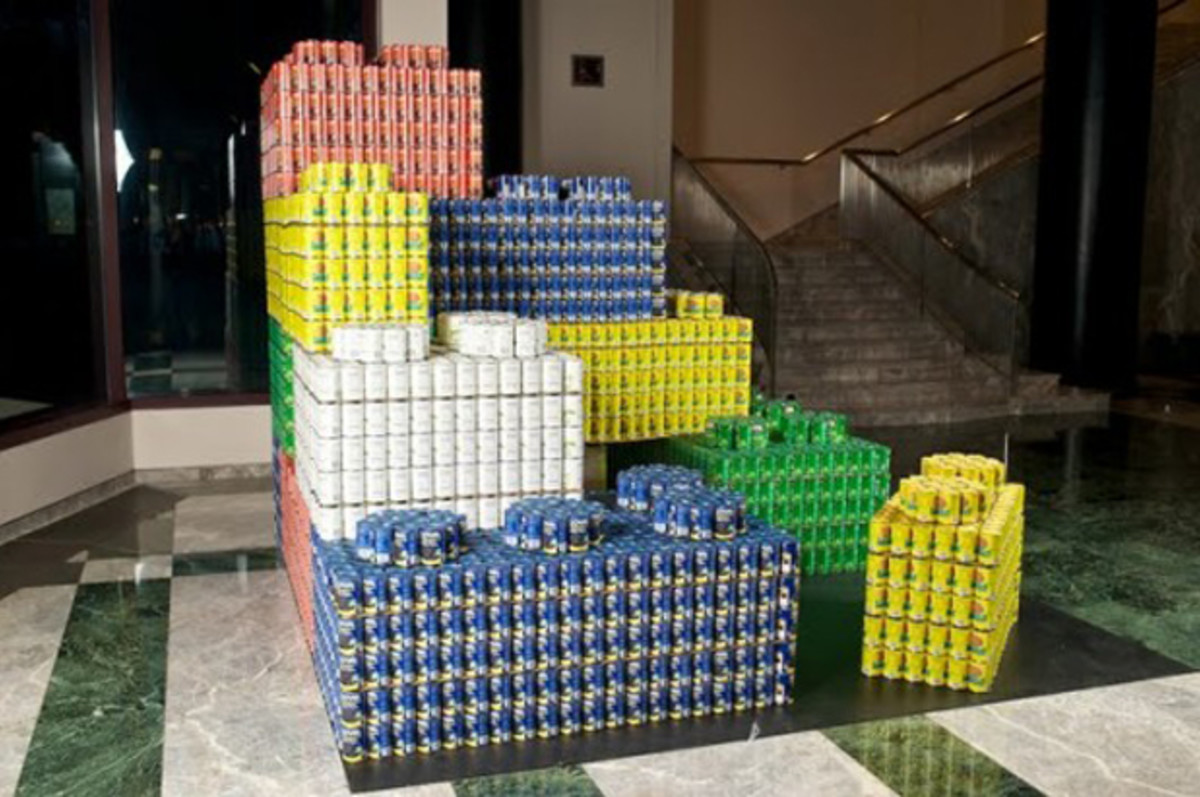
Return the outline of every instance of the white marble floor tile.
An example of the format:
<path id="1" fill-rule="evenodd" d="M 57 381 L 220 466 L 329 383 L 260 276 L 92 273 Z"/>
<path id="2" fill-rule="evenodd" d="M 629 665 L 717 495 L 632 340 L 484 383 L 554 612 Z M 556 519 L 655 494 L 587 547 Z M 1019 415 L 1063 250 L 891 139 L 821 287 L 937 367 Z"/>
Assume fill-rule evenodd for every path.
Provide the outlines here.
<path id="1" fill-rule="evenodd" d="M 165 796 L 206 794 L 301 797 L 305 795 L 345 795 L 348 791 L 283 571 L 262 571 L 174 579 L 172 586 L 162 790 Z"/>
<path id="2" fill-rule="evenodd" d="M 138 557 L 128 557 L 105 559 L 89 559 L 84 566 L 81 577 L 81 583 L 117 582 L 124 581 L 138 582 L 152 579 L 170 578 L 172 574 L 172 556 L 163 554 Z"/>
<path id="3" fill-rule="evenodd" d="M 219 551 L 273 546 L 274 540 L 273 498 L 269 492 L 196 496 L 183 499 L 175 506 L 174 552 L 179 553 Z"/>
<path id="4" fill-rule="evenodd" d="M 58 585 L 22 589 L 0 599 L 0 726 L 0 795 L 12 794 L 16 788 L 24 759 L 50 678 L 76 589 L 75 585 Z"/>
<path id="5" fill-rule="evenodd" d="M 890 795 L 894 793 L 828 739 L 816 732 L 758 738 L 751 742 L 737 742 L 586 764 L 584 768 L 607 797 L 724 797 L 728 795 L 747 797 L 791 796 Z"/>
<path id="6" fill-rule="evenodd" d="M 930 717 L 1048 795 L 1118 796 L 1200 795 L 1200 674 L 1184 675 L 937 713 Z"/>

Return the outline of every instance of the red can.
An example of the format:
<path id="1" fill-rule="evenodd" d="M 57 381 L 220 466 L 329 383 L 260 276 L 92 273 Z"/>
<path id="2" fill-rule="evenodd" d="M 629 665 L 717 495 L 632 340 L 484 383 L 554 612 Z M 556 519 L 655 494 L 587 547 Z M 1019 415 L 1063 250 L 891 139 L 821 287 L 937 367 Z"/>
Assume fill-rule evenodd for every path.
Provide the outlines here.
<path id="1" fill-rule="evenodd" d="M 293 91 L 307 93 L 311 87 L 311 80 L 309 72 L 309 65 L 305 63 L 296 63 L 289 67 L 290 73 L 290 83 L 293 88 Z"/>
<path id="2" fill-rule="evenodd" d="M 294 51 L 300 63 L 311 64 L 316 61 L 316 42 L 311 40 L 304 40 L 294 44 Z"/>
<path id="3" fill-rule="evenodd" d="M 467 192 L 466 195 L 473 198 L 481 198 L 483 195 L 483 178 L 482 174 L 473 174 L 468 176 Z"/>
<path id="4" fill-rule="evenodd" d="M 408 71 L 408 84 L 407 93 L 414 95 L 422 95 L 426 93 L 427 75 L 426 70 L 419 68 L 410 68 Z"/>
<path id="5" fill-rule="evenodd" d="M 390 135 L 391 147 L 403 149 L 409 147 L 411 140 L 411 123 L 392 122 L 388 126 L 388 135 Z"/>
<path id="6" fill-rule="evenodd" d="M 460 125 L 466 118 L 466 98 L 455 95 L 444 97 L 445 111 L 445 119 L 448 125 Z"/>
<path id="7" fill-rule="evenodd" d="M 428 71 L 427 84 L 428 93 L 435 95 L 446 95 L 448 92 L 448 86 L 447 71 L 443 69 L 432 69 Z"/>
<path id="8" fill-rule="evenodd" d="M 425 175 L 429 173 L 430 169 L 428 161 L 429 150 L 423 148 L 409 148 L 412 155 L 410 174 L 415 175 Z"/>
<path id="9" fill-rule="evenodd" d="M 393 120 L 400 124 L 408 124 L 413 119 L 413 97 L 408 94 L 399 95 L 394 98 L 393 115 Z"/>
<path id="10" fill-rule="evenodd" d="M 362 146 L 364 142 L 365 132 L 364 134 L 365 119 L 353 117 L 345 121 L 345 133 L 343 141 L 343 146 Z"/>
<path id="11" fill-rule="evenodd" d="M 320 118 L 324 119 L 326 115 L 327 99 L 327 95 L 323 93 L 310 93 L 307 95 L 305 116 L 310 119 Z"/>
<path id="12" fill-rule="evenodd" d="M 343 72 L 344 88 L 348 94 L 357 94 L 361 92 L 362 88 L 362 67 L 357 65 L 346 65 Z"/>
<path id="13" fill-rule="evenodd" d="M 427 123 L 414 121 L 407 126 L 407 143 L 412 147 L 418 149 L 423 149 L 427 147 L 429 138 Z"/>
<path id="14" fill-rule="evenodd" d="M 345 92 L 346 76 L 347 67 L 339 63 L 327 65 L 326 70 L 328 92 L 333 93 L 340 94 Z"/>
<path id="15" fill-rule="evenodd" d="M 325 64 L 337 64 L 339 61 L 339 42 L 335 41 L 320 41 L 321 58 L 321 62 Z"/>
<path id="16" fill-rule="evenodd" d="M 376 121 L 380 119 L 379 104 L 381 95 L 377 92 L 375 93 L 364 93 L 362 96 L 362 116 L 365 121 Z"/>
<path id="17" fill-rule="evenodd" d="M 374 149 L 382 146 L 382 128 L 384 124 L 377 119 L 369 119 L 362 122 L 362 144 L 365 148 Z M 367 161 L 373 163 L 372 159 L 368 156 Z"/>
<path id="18" fill-rule="evenodd" d="M 426 125 L 426 131 L 427 135 L 426 142 L 426 147 L 432 149 L 438 149 L 444 147 L 445 135 L 445 126 L 442 124 L 436 124 L 431 122 Z"/>
<path id="19" fill-rule="evenodd" d="M 308 120 L 307 143 L 316 146 L 326 146 L 328 141 L 328 120 L 323 117 L 318 117 Z"/>
<path id="20" fill-rule="evenodd" d="M 375 66 L 364 66 L 361 71 L 362 77 L 362 92 L 365 94 L 377 94 L 380 89 L 380 68 Z"/>
<path id="21" fill-rule="evenodd" d="M 316 93 L 324 93 L 327 89 L 327 81 L 326 66 L 321 63 L 315 63 L 309 66 L 310 84 L 310 91 Z"/>
<path id="22" fill-rule="evenodd" d="M 377 100 L 377 113 L 379 121 L 386 123 L 391 123 L 395 118 L 395 108 L 396 98 L 394 95 L 380 94 Z"/>
<path id="23" fill-rule="evenodd" d="M 382 162 L 382 154 L 383 150 L 381 146 L 376 144 L 363 147 L 364 153 L 364 157 L 363 162 L 368 163 L 378 163 Z"/>
<path id="24" fill-rule="evenodd" d="M 477 69 L 465 70 L 466 80 L 466 93 L 471 96 L 479 96 L 481 93 L 481 72 Z"/>
<path id="25" fill-rule="evenodd" d="M 468 121 L 475 123 L 483 123 L 483 101 L 481 97 L 473 96 L 468 99 L 466 111 Z"/>
<path id="26" fill-rule="evenodd" d="M 329 157 L 328 162 L 345 163 L 349 162 L 348 159 L 348 151 L 346 145 L 340 146 L 332 146 L 328 148 L 328 153 Z"/>
<path id="27" fill-rule="evenodd" d="M 364 95 L 360 94 L 346 94 L 345 111 L 345 117 L 348 119 L 356 119 L 360 120 L 364 118 L 363 104 L 364 102 Z"/>
<path id="28" fill-rule="evenodd" d="M 460 151 L 463 147 L 463 126 L 460 124 L 447 124 L 445 127 L 445 133 L 444 146 L 453 151 Z"/>
<path id="29" fill-rule="evenodd" d="M 291 77 L 292 70 L 290 66 L 283 62 L 276 62 L 271 68 L 268 73 L 268 80 L 264 84 L 274 91 L 279 91 L 288 92 L 292 90 Z"/>
<path id="30" fill-rule="evenodd" d="M 455 96 L 465 93 L 465 86 L 466 80 L 463 70 L 455 69 L 449 69 L 446 73 L 446 90 L 448 94 Z"/>
<path id="31" fill-rule="evenodd" d="M 432 95 L 426 98 L 427 102 L 428 114 L 427 119 L 431 125 L 439 125 L 445 122 L 448 116 L 447 105 L 447 97 L 443 95 Z"/>
<path id="32" fill-rule="evenodd" d="M 326 125 L 326 138 L 325 142 L 328 147 L 341 147 L 346 145 L 346 130 L 347 120 L 343 118 L 328 119 Z"/>
<path id="33" fill-rule="evenodd" d="M 363 46 L 359 43 L 348 41 L 339 42 L 338 49 L 338 57 L 341 63 L 348 66 L 362 64 L 364 55 L 363 50 Z"/>
<path id="34" fill-rule="evenodd" d="M 330 92 L 330 93 L 325 94 L 325 110 L 326 118 L 332 120 L 334 119 L 341 120 L 346 117 L 347 94 Z"/>
<path id="35" fill-rule="evenodd" d="M 365 153 L 363 147 L 351 145 L 345 148 L 345 156 L 344 161 L 348 163 L 361 163 L 365 162 Z"/>
<path id="36" fill-rule="evenodd" d="M 483 171 L 483 155 L 482 150 L 476 149 L 468 150 L 468 167 L 469 173 L 482 177 Z"/>
<path id="37" fill-rule="evenodd" d="M 406 45 L 407 62 L 410 67 L 416 69 L 425 69 L 427 65 L 426 60 L 426 51 L 424 47 L 420 45 Z"/>
<path id="38" fill-rule="evenodd" d="M 415 123 L 420 124 L 425 123 L 430 119 L 429 97 L 423 96 L 413 96 L 411 107 L 411 120 Z"/>
<path id="39" fill-rule="evenodd" d="M 468 149 L 477 149 L 482 147 L 483 137 L 483 127 L 482 123 L 469 121 L 465 123 L 466 138 L 465 144 Z"/>
<path id="40" fill-rule="evenodd" d="M 427 54 L 425 55 L 427 67 L 436 70 L 445 70 L 449 64 L 448 51 L 446 47 L 442 45 L 428 45 L 425 49 Z"/>

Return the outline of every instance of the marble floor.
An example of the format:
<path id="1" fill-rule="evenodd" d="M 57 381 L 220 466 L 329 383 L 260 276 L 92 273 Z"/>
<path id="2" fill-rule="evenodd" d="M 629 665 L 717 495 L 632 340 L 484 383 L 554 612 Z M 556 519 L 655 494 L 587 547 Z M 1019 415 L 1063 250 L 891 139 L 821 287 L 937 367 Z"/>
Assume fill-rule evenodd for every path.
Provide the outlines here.
<path id="1" fill-rule="evenodd" d="M 1200 429 L 1151 417 L 1118 413 L 1096 418 L 866 432 L 894 446 L 897 471 L 907 471 L 922 451 L 967 447 L 1009 456 L 1013 475 L 1030 487 L 1025 596 L 1043 613 L 1073 625 L 1060 642 L 1087 659 L 1089 672 L 1063 671 L 1054 636 L 1033 637 L 1046 650 L 1021 649 L 998 680 L 1004 700 L 931 703 L 915 687 L 885 684 L 848 713 L 829 711 L 818 695 L 801 695 L 797 712 L 821 715 L 799 727 L 761 716 L 736 740 L 689 735 L 680 728 L 630 730 L 622 734 L 660 734 L 654 752 L 634 755 L 603 733 L 585 755 L 528 754 L 529 745 L 497 758 L 499 774 L 472 777 L 448 764 L 430 781 L 377 793 L 409 795 L 886 795 L 1200 795 L 1200 559 Z M 284 574 L 276 558 L 269 480 L 242 479 L 216 483 L 143 485 L 0 548 L 0 795 L 346 795 L 353 787 L 335 753 Z M 853 652 L 799 659 L 823 678 L 858 668 Z M 844 584 L 806 584 L 809 614 L 842 598 Z M 821 649 L 822 625 L 802 625 L 801 648 Z M 1033 690 L 1012 689 L 1005 676 L 1039 682 Z M 877 697 L 901 708 L 883 714 L 866 704 Z M 1130 665 L 1138 656 L 1169 665 L 1148 670 Z M 511 771 L 522 761 L 538 761 L 534 769 Z"/>

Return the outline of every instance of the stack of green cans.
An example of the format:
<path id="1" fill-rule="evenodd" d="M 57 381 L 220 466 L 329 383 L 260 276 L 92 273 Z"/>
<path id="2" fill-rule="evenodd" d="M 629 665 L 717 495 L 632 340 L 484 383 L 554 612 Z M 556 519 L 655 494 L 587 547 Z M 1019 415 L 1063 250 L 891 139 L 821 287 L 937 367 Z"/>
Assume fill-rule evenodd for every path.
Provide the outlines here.
<path id="1" fill-rule="evenodd" d="M 295 450 L 292 340 L 283 330 L 273 317 L 269 322 L 269 372 L 273 436 L 279 441 L 282 448 L 289 456 L 294 456 Z"/>
<path id="2" fill-rule="evenodd" d="M 749 417 L 712 419 L 706 434 L 670 438 L 662 444 L 662 459 L 700 470 L 709 483 L 743 493 L 749 513 L 795 533 L 800 543 L 803 572 L 807 575 L 862 571 L 865 567 L 868 527 L 871 518 L 890 495 L 890 450 L 885 446 L 848 435 L 845 415 L 805 411 L 796 402 L 770 401 L 761 403 Z"/>

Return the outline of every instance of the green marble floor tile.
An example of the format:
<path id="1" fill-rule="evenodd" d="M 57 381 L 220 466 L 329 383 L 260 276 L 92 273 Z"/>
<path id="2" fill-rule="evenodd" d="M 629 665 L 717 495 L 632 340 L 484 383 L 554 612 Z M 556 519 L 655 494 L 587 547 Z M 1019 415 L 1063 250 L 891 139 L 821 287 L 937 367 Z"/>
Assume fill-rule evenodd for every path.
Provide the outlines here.
<path id="1" fill-rule="evenodd" d="M 921 716 L 915 716 L 826 729 L 823 733 L 901 797 L 949 797 L 953 795 L 970 795 L 974 797 L 1024 797 L 1042 793 L 944 728 Z"/>
<path id="2" fill-rule="evenodd" d="M 79 586 L 17 787 L 17 795 L 158 795 L 161 780 L 166 657 L 170 592 L 170 580 L 151 580 L 140 584 L 124 583 L 83 584 Z"/>
<path id="3" fill-rule="evenodd" d="M 280 565 L 276 549 L 272 547 L 242 550 L 178 554 L 174 555 L 174 577 L 277 569 Z"/>
<path id="4" fill-rule="evenodd" d="M 516 773 L 476 778 L 453 783 L 457 797 L 539 797 L 543 795 L 553 795 L 557 797 L 602 797 L 602 793 L 596 784 L 580 766 L 568 765 Z"/>

